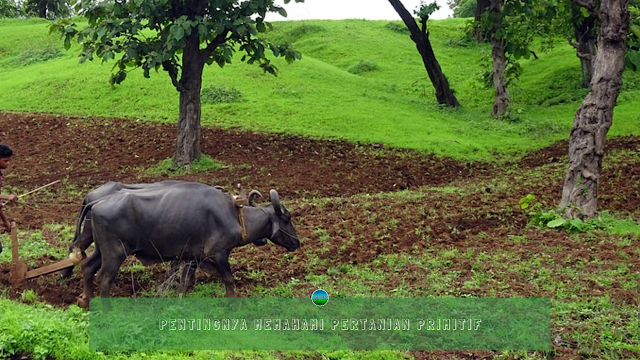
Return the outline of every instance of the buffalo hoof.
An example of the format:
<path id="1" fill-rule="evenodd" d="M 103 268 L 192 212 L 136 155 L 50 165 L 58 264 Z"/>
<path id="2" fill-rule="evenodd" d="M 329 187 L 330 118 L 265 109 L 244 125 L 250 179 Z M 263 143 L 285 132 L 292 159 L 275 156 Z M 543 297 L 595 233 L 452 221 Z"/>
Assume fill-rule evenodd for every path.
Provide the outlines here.
<path id="1" fill-rule="evenodd" d="M 87 309 L 89 305 L 88 299 L 83 294 L 77 298 L 77 305 L 82 308 Z"/>

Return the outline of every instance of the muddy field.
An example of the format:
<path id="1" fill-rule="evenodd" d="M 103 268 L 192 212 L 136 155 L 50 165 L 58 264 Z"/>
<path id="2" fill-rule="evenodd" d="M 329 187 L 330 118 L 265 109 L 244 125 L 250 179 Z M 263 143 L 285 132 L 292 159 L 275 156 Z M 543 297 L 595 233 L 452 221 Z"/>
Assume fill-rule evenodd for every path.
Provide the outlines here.
<path id="1" fill-rule="evenodd" d="M 304 247 L 296 252 L 296 262 L 282 261 L 284 250 L 272 244 L 259 248 L 248 246 L 233 253 L 236 288 L 240 296 L 251 296 L 250 290 L 258 284 L 267 287 L 295 278 L 302 279 L 295 295 L 307 297 L 315 289 L 303 280 L 309 273 L 309 267 L 302 266 L 312 254 L 324 261 L 312 270 L 318 274 L 344 264 L 366 264 L 382 254 L 405 253 L 412 255 L 440 249 L 516 250 L 524 260 L 538 253 L 541 247 L 563 249 L 548 255 L 560 266 L 569 259 L 617 260 L 636 251 L 638 245 L 630 246 L 626 254 L 604 243 L 575 244 L 572 237 L 563 232 L 541 231 L 526 226 L 528 218 L 518 207 L 518 200 L 529 193 L 536 194 L 536 200 L 551 206 L 558 203 L 566 163 L 567 143 L 562 142 L 532 153 L 517 163 L 494 165 L 461 162 L 412 152 L 387 149 L 383 146 L 360 145 L 339 141 L 319 141 L 284 135 L 269 135 L 229 130 L 203 129 L 203 151 L 224 165 L 223 169 L 178 177 L 173 174 L 147 175 L 143 171 L 173 154 L 176 126 L 154 124 L 118 119 L 80 119 L 38 114 L 0 113 L 0 142 L 8 144 L 15 152 L 11 167 L 5 171 L 5 194 L 8 187 L 25 192 L 56 180 L 63 182 L 26 198 L 17 206 L 5 206 L 5 213 L 23 229 L 41 229 L 44 224 L 55 222 L 74 224 L 84 193 L 110 180 L 132 183 L 174 179 L 198 181 L 231 189 L 239 182 L 247 189 L 257 189 L 266 195 L 271 187 L 277 190 L 282 201 L 291 211 Z M 610 153 L 602 178 L 600 207 L 618 215 L 640 220 L 638 188 L 640 179 L 638 159 L 623 155 L 629 150 L 638 151 L 640 137 L 611 139 L 607 148 Z M 17 288 L 8 285 L 9 262 L 0 266 L 0 285 L 8 289 L 8 295 L 17 298 L 24 289 L 34 289 L 40 299 L 57 306 L 73 304 L 81 291 L 78 272 L 67 282 L 59 282 L 55 274 L 32 280 Z M 459 272 L 459 281 L 447 296 L 483 296 L 554 297 L 553 293 L 529 286 L 515 274 L 508 288 L 497 293 L 490 286 L 471 289 L 461 286 L 473 270 L 468 257 L 452 260 L 450 271 Z M 400 268 L 390 268 L 389 293 L 402 284 L 418 297 L 429 288 L 424 270 L 416 266 Z M 166 266 L 152 268 L 157 275 L 138 278 L 120 276 L 113 288 L 112 296 L 131 296 L 155 286 L 167 276 Z M 605 287 L 594 283 L 590 290 L 593 296 L 605 294 L 625 304 L 639 304 L 638 293 L 615 284 Z M 463 353 L 415 352 L 416 358 L 492 358 L 489 352 Z M 422 195 L 392 200 L 375 194 L 420 189 Z M 569 342 L 553 345 L 558 358 L 572 358 L 577 355 Z M 628 263 L 631 271 L 640 271 L 640 260 L 634 255 Z M 520 243 L 504 241 L 511 236 L 525 236 L 529 241 Z M 245 276 L 250 271 L 263 271 L 267 276 L 261 279 Z M 47 256 L 37 260 L 42 265 L 59 260 Z M 208 275 L 198 273 L 198 282 L 211 281 Z M 328 197 L 322 205 L 308 200 Z M 8 247 L 8 237 L 3 235 L 3 244 Z M 461 192 L 445 190 L 455 188 L 467 189 Z M 568 329 L 553 329 L 559 334 Z M 68 243 L 53 244 L 65 248 Z"/>

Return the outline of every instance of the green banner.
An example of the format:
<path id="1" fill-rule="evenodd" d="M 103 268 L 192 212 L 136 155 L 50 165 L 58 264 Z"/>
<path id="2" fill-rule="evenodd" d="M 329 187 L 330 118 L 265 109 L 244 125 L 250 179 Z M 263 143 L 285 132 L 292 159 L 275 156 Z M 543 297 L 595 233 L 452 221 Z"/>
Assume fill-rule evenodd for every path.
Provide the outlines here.
<path id="1" fill-rule="evenodd" d="M 317 299 L 263 298 L 254 299 L 200 298 L 196 299 L 162 298 L 114 298 L 90 300 L 90 349 L 95 350 L 550 350 L 550 299 L 546 298 L 356 298 L 331 298 L 321 307 Z M 107 301 L 111 308 L 108 312 L 103 311 L 103 300 Z"/>

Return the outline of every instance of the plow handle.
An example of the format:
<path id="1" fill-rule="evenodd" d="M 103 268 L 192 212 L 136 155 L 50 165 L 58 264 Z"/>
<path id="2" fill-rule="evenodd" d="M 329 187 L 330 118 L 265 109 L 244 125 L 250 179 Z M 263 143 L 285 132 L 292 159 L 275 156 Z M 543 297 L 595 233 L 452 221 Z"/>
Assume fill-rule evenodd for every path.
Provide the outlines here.
<path id="1" fill-rule="evenodd" d="M 17 232 L 17 228 L 15 222 L 11 222 L 11 227 L 10 232 L 12 251 L 12 261 L 13 263 L 17 263 L 19 259 L 18 249 Z"/>

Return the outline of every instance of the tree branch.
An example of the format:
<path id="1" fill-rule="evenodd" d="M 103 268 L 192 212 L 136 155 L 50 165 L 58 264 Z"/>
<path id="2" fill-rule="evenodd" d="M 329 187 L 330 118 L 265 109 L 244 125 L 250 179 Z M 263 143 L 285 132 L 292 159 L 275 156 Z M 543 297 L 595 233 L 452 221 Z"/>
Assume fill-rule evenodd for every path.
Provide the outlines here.
<path id="1" fill-rule="evenodd" d="M 226 38 L 230 30 L 226 30 L 224 31 L 218 35 L 216 37 L 212 42 L 208 44 L 206 48 L 202 51 L 203 57 L 205 60 L 209 58 L 213 53 L 218 46 L 225 43 L 226 42 Z"/>
<path id="2" fill-rule="evenodd" d="M 597 3 L 593 0 L 571 0 L 572 2 L 578 6 L 585 8 L 590 14 L 597 17 L 596 4 Z"/>
<path id="3" fill-rule="evenodd" d="M 167 60 L 162 63 L 163 68 L 169 75 L 174 86 L 179 92 L 183 92 L 185 90 L 178 80 L 178 74 L 177 69 L 174 64 Z"/>

